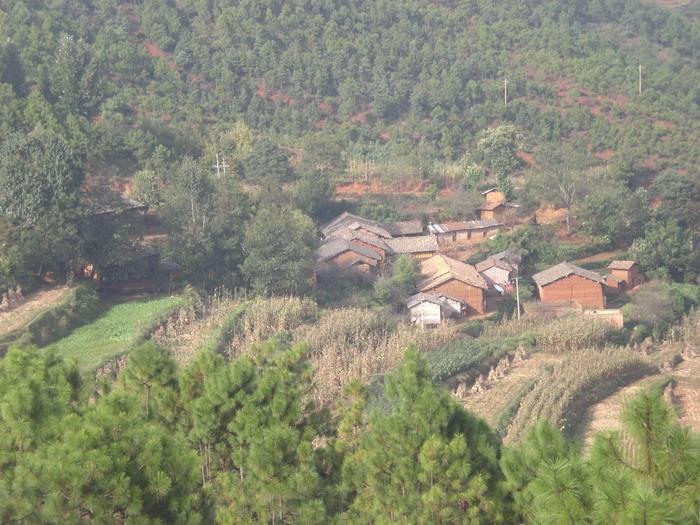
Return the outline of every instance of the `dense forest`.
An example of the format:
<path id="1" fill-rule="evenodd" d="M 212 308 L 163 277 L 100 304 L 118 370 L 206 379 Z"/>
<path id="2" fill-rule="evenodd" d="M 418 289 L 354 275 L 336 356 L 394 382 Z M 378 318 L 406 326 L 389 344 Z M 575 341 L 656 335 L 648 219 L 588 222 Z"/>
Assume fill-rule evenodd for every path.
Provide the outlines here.
<path id="1" fill-rule="evenodd" d="M 700 328 L 700 3 L 694 1 L 584 0 L 52 0 L 0 0 L 0 523 L 393 523 L 700 524 L 699 341 Z M 493 188 L 510 204 L 495 235 L 451 254 L 470 267 L 499 253 L 517 255 L 516 292 L 488 293 L 489 313 L 430 329 L 409 320 L 407 302 L 423 279 L 421 258 L 394 252 L 370 279 L 343 268 L 324 281 L 317 271 L 321 225 L 347 210 L 383 227 L 418 218 L 425 234 L 434 223 L 480 219 L 480 206 Z M 532 316 L 523 308 L 540 292 L 533 276 L 565 260 L 601 273 L 618 258 L 633 261 L 647 283 L 609 293 L 618 325 L 592 318 L 582 309 L 557 319 Z M 615 425 L 600 429 L 591 410 L 607 402 Z"/>

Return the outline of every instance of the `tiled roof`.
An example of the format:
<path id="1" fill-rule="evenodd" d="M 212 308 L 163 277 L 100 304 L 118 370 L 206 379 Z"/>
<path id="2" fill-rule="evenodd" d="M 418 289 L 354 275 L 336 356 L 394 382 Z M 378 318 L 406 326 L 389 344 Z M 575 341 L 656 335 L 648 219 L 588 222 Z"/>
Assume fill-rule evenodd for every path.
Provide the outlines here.
<path id="1" fill-rule="evenodd" d="M 563 262 L 534 275 L 533 276 L 533 280 L 540 286 L 544 286 L 563 278 L 573 274 L 600 283 L 605 282 L 602 276 L 595 272 L 584 269 L 567 262 Z"/>
<path id="2" fill-rule="evenodd" d="M 615 270 L 628 270 L 632 268 L 636 263 L 635 261 L 627 260 L 613 260 L 607 267 L 608 269 Z"/>
<path id="3" fill-rule="evenodd" d="M 321 232 L 324 237 L 328 237 L 333 236 L 334 232 L 344 229 L 364 229 L 385 238 L 389 238 L 393 235 L 378 222 L 363 218 L 348 212 L 344 212 L 332 221 L 321 228 Z"/>
<path id="4" fill-rule="evenodd" d="M 408 299 L 406 304 L 409 309 L 421 303 L 425 302 L 429 302 L 443 307 L 452 309 L 451 305 L 445 301 L 442 297 L 437 294 L 420 292 L 412 296 Z"/>
<path id="5" fill-rule="evenodd" d="M 503 225 L 495 219 L 485 219 L 483 220 L 459 221 L 451 221 L 440 223 L 431 224 L 427 227 L 431 233 L 446 233 L 460 231 L 478 230 L 483 229 L 500 226 Z"/>
<path id="6" fill-rule="evenodd" d="M 402 221 L 391 224 L 385 224 L 384 228 L 388 230 L 393 236 L 417 235 L 423 233 L 423 225 L 421 221 L 416 219 L 417 220 L 406 221 Z"/>
<path id="7" fill-rule="evenodd" d="M 431 235 L 422 235 L 424 236 L 404 237 L 399 237 L 385 240 L 387 243 L 396 254 L 411 254 L 418 253 L 435 252 L 439 251 L 439 246 L 436 238 Z"/>
<path id="8" fill-rule="evenodd" d="M 363 242 L 382 249 L 389 253 L 394 252 L 387 243 L 387 239 L 384 239 L 368 231 L 347 229 L 340 229 L 332 234 L 331 239 L 340 238 L 351 241 L 355 240 Z"/>
<path id="9" fill-rule="evenodd" d="M 345 239 L 337 238 L 323 244 L 317 249 L 317 259 L 320 261 L 325 261 L 347 251 L 351 251 L 371 259 L 377 260 L 381 260 L 381 256 L 376 252 L 366 247 L 355 244 Z"/>
<path id="10" fill-rule="evenodd" d="M 481 275 L 477 271 L 474 266 L 468 264 L 446 256 L 439 254 L 421 262 L 421 272 L 423 276 L 423 280 L 418 285 L 419 290 L 426 291 L 431 289 L 450 280 L 454 279 L 479 288 L 487 289 L 488 285 Z"/>

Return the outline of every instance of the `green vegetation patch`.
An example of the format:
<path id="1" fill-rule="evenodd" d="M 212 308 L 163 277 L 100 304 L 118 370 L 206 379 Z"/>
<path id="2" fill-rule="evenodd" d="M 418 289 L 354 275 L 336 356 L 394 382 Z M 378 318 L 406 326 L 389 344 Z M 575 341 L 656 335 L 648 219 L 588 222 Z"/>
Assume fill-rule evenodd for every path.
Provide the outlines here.
<path id="1" fill-rule="evenodd" d="M 95 321 L 76 330 L 70 335 L 48 347 L 67 360 L 75 359 L 81 371 L 91 370 L 107 359 L 126 351 L 146 338 L 149 331 L 164 320 L 173 310 L 181 306 L 183 299 L 179 297 L 165 297 L 161 298 L 116 304 L 99 316 Z"/>
<path id="2" fill-rule="evenodd" d="M 434 381 L 444 381 L 489 358 L 497 358 L 514 349 L 524 341 L 518 337 L 507 337 L 505 338 L 497 338 L 461 339 L 447 344 L 435 350 L 425 354 Z"/>

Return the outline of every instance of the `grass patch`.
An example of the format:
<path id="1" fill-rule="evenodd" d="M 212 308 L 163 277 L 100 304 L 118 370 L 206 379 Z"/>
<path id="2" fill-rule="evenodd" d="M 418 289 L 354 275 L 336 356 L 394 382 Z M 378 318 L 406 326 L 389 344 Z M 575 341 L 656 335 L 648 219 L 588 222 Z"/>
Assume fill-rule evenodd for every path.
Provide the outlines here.
<path id="1" fill-rule="evenodd" d="M 82 372 L 90 371 L 106 360 L 119 354 L 128 351 L 147 337 L 147 332 L 183 303 L 183 299 L 179 297 L 165 297 L 157 299 L 145 300 L 117 304 L 108 309 L 93 322 L 79 328 L 69 335 L 48 347 L 67 360 L 75 360 Z"/>

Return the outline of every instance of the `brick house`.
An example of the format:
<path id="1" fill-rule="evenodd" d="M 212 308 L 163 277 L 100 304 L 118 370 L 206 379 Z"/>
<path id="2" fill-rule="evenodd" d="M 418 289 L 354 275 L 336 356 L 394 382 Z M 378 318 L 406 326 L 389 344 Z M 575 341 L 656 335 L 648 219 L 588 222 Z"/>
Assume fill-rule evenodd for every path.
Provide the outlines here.
<path id="1" fill-rule="evenodd" d="M 342 268 L 349 269 L 368 275 L 375 274 L 382 258 L 377 252 L 367 247 L 356 244 L 346 239 L 338 238 L 322 244 L 317 251 L 317 266 L 316 271 L 319 273 L 324 273 L 334 269 Z"/>
<path id="2" fill-rule="evenodd" d="M 614 260 L 606 267 L 610 271 L 609 275 L 613 277 L 613 280 L 621 284 L 620 288 L 625 289 L 632 289 L 645 281 L 639 267 L 635 261 L 627 260 Z"/>
<path id="3" fill-rule="evenodd" d="M 486 312 L 484 293 L 488 286 L 484 279 L 473 266 L 441 254 L 439 254 L 421 262 L 421 279 L 418 285 L 419 291 L 435 294 L 452 298 L 463 303 L 463 314 L 468 316 L 473 315 L 480 315 Z"/>
<path id="4" fill-rule="evenodd" d="M 537 286 L 540 300 L 545 303 L 557 303 L 574 302 L 583 308 L 598 309 L 606 308 L 606 300 L 603 287 L 605 282 L 604 278 L 595 272 L 584 269 L 567 262 L 563 262 L 532 276 Z"/>

